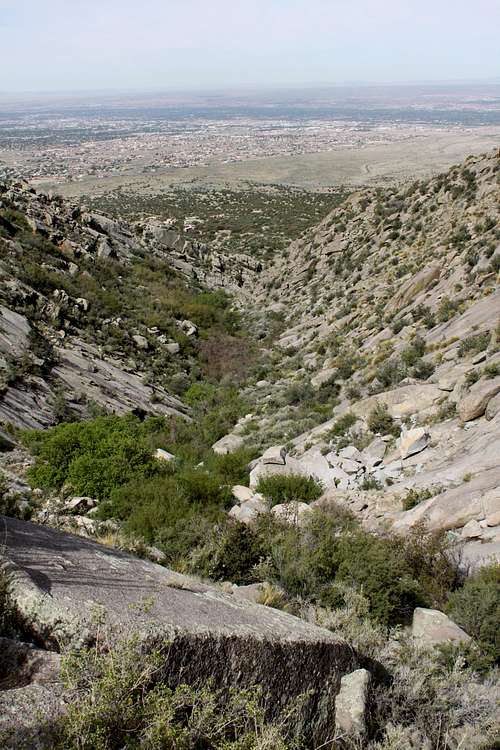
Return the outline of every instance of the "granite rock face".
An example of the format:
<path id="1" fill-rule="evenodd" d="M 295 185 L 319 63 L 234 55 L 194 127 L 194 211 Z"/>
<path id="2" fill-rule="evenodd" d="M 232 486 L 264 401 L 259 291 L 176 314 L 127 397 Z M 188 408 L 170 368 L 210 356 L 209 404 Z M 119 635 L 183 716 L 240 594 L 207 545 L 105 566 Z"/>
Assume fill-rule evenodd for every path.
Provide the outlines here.
<path id="1" fill-rule="evenodd" d="M 65 644 L 91 643 L 103 621 L 113 639 L 135 633 L 147 644 L 170 643 L 168 662 L 165 666 L 165 679 L 169 683 L 205 681 L 213 677 L 216 684 L 244 687 L 259 683 L 269 695 L 269 716 L 276 716 L 287 702 L 306 692 L 312 691 L 297 720 L 317 744 L 325 740 L 334 720 L 335 702 L 342 676 L 357 668 L 360 661 L 351 647 L 333 634 L 280 611 L 257 605 L 154 564 L 53 529 L 2 517 L 3 558 L 2 567 L 8 577 L 11 602 L 25 629 L 47 648 L 56 649 Z"/>

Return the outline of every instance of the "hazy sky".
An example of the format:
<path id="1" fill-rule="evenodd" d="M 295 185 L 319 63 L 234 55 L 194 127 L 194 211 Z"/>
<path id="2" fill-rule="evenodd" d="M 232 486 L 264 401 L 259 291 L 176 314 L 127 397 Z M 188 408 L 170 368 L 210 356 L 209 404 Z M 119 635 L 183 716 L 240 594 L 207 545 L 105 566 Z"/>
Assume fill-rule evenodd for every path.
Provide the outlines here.
<path id="1" fill-rule="evenodd" d="M 0 91 L 27 91 L 129 88 L 214 87 L 263 84 L 337 83 L 351 81 L 408 81 L 495 78 L 500 77 L 500 0 L 0 0 Z"/>

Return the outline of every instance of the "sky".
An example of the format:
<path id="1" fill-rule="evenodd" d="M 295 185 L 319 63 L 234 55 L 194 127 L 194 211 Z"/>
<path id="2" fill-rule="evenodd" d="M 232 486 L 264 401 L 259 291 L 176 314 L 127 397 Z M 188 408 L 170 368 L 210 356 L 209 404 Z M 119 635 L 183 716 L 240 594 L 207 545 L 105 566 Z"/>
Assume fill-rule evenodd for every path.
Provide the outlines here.
<path id="1" fill-rule="evenodd" d="M 28 92 L 121 89 L 208 89 L 243 86 L 259 86 L 421 81 L 488 80 L 500 78 L 500 0 L 0 0 L 0 92 Z"/>

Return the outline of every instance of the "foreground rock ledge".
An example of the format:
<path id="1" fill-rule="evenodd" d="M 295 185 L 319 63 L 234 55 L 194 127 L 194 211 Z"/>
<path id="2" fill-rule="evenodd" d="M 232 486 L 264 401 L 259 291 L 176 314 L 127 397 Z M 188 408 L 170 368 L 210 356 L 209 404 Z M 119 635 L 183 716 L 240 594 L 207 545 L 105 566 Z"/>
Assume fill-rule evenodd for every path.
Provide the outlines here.
<path id="1" fill-rule="evenodd" d="M 53 649 L 92 641 L 103 620 L 114 638 L 135 633 L 146 643 L 171 642 L 165 678 L 170 684 L 203 682 L 212 677 L 216 686 L 247 686 L 259 683 L 269 698 L 269 718 L 276 716 L 289 701 L 302 694 L 311 692 L 297 718 L 298 729 L 304 730 L 317 745 L 331 737 L 335 721 L 335 700 L 342 676 L 360 666 L 358 657 L 349 645 L 328 631 L 311 625 L 288 614 L 243 600 L 152 563 L 54 529 L 0 516 L 0 531 L 2 539 L 2 566 L 8 573 L 11 600 L 26 629 L 40 645 Z"/>

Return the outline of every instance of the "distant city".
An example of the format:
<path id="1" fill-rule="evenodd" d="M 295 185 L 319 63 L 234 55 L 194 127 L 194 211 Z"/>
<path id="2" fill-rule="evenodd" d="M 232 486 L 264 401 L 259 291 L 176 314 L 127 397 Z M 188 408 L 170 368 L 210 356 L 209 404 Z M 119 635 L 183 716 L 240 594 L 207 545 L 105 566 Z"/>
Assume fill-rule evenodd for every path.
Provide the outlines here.
<path id="1" fill-rule="evenodd" d="M 0 97 L 0 176 L 24 178 L 39 182 L 63 183 L 111 177 L 149 175 L 175 169 L 242 162 L 247 160 L 324 153 L 344 148 L 356 148 L 401 142 L 434 132 L 466 133 L 500 125 L 500 84 L 349 87 L 260 92 L 199 94 L 150 94 L 96 95 L 65 97 Z"/>

